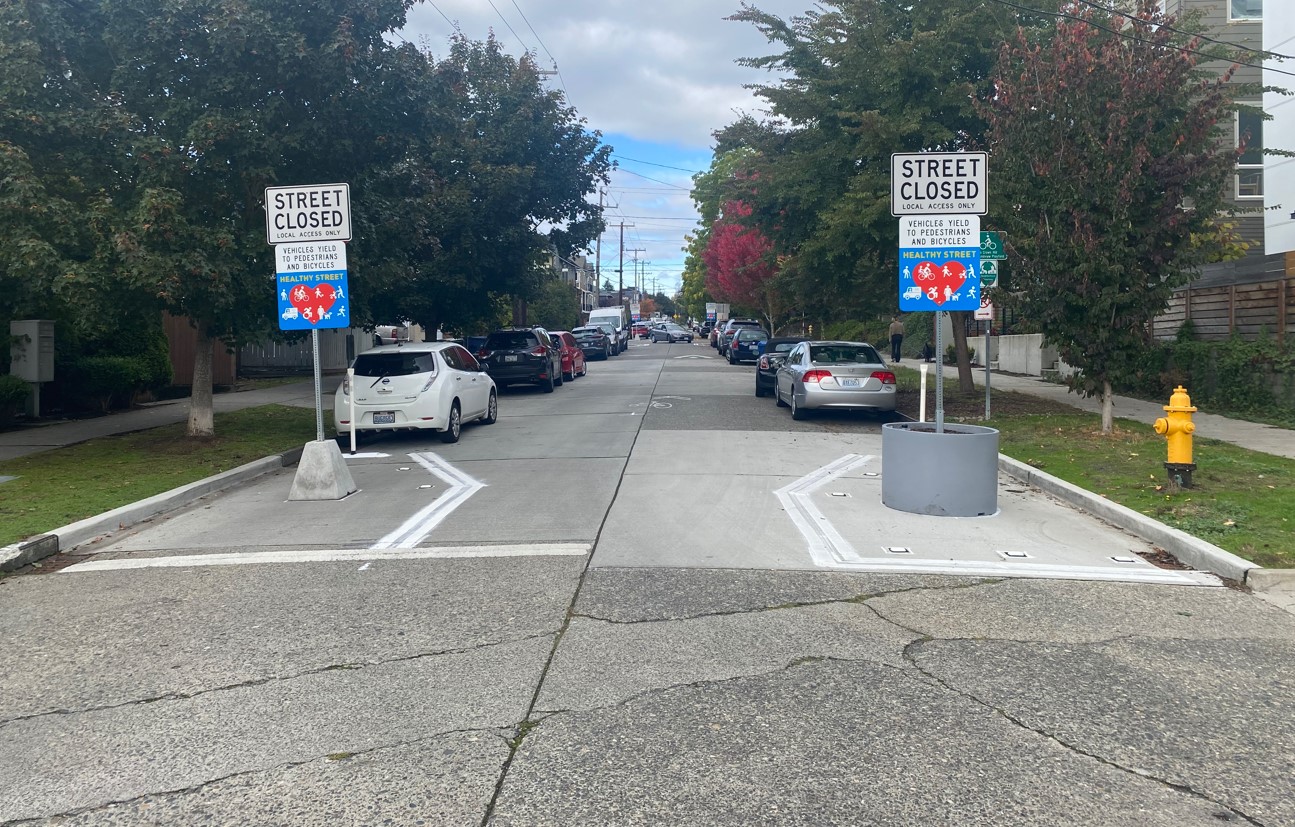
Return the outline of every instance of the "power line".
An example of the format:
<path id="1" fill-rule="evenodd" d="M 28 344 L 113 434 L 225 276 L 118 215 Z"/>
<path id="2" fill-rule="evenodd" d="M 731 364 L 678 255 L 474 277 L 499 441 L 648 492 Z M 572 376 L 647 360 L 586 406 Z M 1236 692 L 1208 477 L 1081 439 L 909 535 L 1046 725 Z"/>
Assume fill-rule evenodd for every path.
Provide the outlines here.
<path id="1" fill-rule="evenodd" d="M 612 157 L 619 158 L 626 161 L 674 170 L 693 173 L 698 173 L 702 170 L 698 170 L 683 168 L 631 158 L 616 153 L 612 153 Z"/>
<path id="2" fill-rule="evenodd" d="M 1216 39 L 1201 33 L 1192 32 L 1181 30 L 1165 24 L 1159 24 L 1159 27 L 1176 33 L 1198 38 L 1210 42 L 1236 49 L 1261 55 L 1271 55 L 1278 58 L 1295 60 L 1295 56 L 1287 55 L 1275 52 L 1266 52 L 1261 49 L 1256 49 L 1237 43 Z M 1078 0 L 1078 2 L 1095 9 L 1115 15 L 1129 16 L 1127 14 L 1088 0 Z"/>
<path id="3" fill-rule="evenodd" d="M 493 0 L 487 0 L 487 1 L 491 7 L 505 24 L 505 25 L 522 47 L 524 52 L 528 52 L 531 50 L 518 35 L 511 25 L 498 9 Z"/>
<path id="4" fill-rule="evenodd" d="M 1151 45 L 1158 45 L 1164 48 L 1171 49 L 1204 57 L 1210 60 L 1226 60 L 1224 58 L 1184 46 L 1163 45 L 1101 25 L 1090 19 L 1062 12 L 1052 12 L 1024 6 L 1004 0 L 991 0 L 996 3 L 1033 14 L 1057 18 L 1063 18 L 1082 23 L 1115 35 L 1121 38 L 1135 42 Z M 1265 70 L 1262 64 L 1256 64 L 1238 60 L 1232 62 L 1238 65 Z M 1295 77 L 1295 73 L 1269 67 L 1266 71 Z"/>
<path id="5" fill-rule="evenodd" d="M 433 9 L 437 11 L 451 26 L 456 33 L 460 31 L 458 24 L 449 18 L 436 4 L 433 0 L 427 0 Z"/>
<path id="6" fill-rule="evenodd" d="M 618 171 L 624 172 L 657 183 L 662 184 L 670 188 L 690 192 L 692 187 L 678 186 L 662 180 L 653 178 L 630 170 L 618 167 Z"/>
<path id="7" fill-rule="evenodd" d="M 541 46 L 550 59 L 564 92 L 566 92 L 565 84 L 560 72 L 556 59 L 549 50 L 538 33 L 533 27 L 524 13 L 518 4 L 516 0 L 511 0 L 513 5 Z"/>

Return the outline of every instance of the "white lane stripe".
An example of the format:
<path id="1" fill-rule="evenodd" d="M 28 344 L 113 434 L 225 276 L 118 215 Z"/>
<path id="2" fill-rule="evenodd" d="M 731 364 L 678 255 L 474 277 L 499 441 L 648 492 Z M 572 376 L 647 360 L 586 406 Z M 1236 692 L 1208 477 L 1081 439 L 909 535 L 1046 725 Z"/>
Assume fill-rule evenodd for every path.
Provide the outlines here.
<path id="1" fill-rule="evenodd" d="M 424 539 L 447 517 L 465 501 L 486 485 L 446 462 L 438 456 L 430 452 L 409 454 L 414 461 L 447 484 L 449 490 L 407 520 L 399 527 L 377 541 L 371 549 L 412 548 Z"/>
<path id="2" fill-rule="evenodd" d="M 265 552 L 200 554 L 167 557 L 91 560 L 62 569 L 60 573 L 79 573 L 101 571 L 151 568 L 188 568 L 283 563 L 338 562 L 429 559 L 517 557 L 528 556 L 576 556 L 588 554 L 592 548 L 591 544 L 568 543 L 549 544 L 445 547 L 375 550 L 370 549 L 300 550 Z"/>
<path id="3" fill-rule="evenodd" d="M 875 459 L 870 455 L 848 454 L 774 492 L 789 516 L 806 541 L 811 558 L 817 566 L 829 568 L 842 563 L 852 563 L 863 560 L 850 544 L 839 533 L 812 501 L 812 494 L 827 483 Z"/>

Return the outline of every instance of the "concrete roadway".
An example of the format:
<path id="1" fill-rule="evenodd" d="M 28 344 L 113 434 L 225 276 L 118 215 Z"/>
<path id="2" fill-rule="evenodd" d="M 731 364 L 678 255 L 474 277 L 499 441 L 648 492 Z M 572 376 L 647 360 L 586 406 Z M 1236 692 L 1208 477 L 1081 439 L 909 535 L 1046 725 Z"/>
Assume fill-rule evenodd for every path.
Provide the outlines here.
<path id="1" fill-rule="evenodd" d="M 640 344 L 552 394 L 506 389 L 496 426 L 468 426 L 457 446 L 405 435 L 372 441 L 348 462 L 361 491 L 337 503 L 287 502 L 292 472 L 267 477 L 81 551 L 78 566 L 0 582 L 0 824 L 859 825 L 1295 825 L 1295 617 L 1206 576 L 1153 568 L 1136 555 L 1146 544 L 1018 486 L 1001 484 L 998 516 L 965 520 L 893 514 L 879 504 L 880 425 L 867 417 L 840 414 L 800 423 L 752 392 L 751 367 L 728 367 L 705 346 Z"/>

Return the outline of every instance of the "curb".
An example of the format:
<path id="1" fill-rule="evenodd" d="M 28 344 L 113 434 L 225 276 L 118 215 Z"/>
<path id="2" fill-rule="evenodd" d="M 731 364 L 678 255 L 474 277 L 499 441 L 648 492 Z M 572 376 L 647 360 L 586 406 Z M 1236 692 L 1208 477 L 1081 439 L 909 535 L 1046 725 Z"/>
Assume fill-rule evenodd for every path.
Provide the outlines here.
<path id="1" fill-rule="evenodd" d="M 1000 454 L 998 465 L 1001 471 L 1022 482 L 1047 493 L 1159 546 L 1183 562 L 1197 569 L 1211 572 L 1225 578 L 1245 583 L 1258 591 L 1274 588 L 1276 583 L 1287 583 L 1286 588 L 1295 589 L 1295 570 L 1266 569 L 1208 542 L 1011 458 Z"/>
<path id="2" fill-rule="evenodd" d="M 305 446 L 281 454 L 263 458 L 238 467 L 65 526 L 9 546 L 0 547 L 0 572 L 13 571 L 50 556 L 99 540 L 115 531 L 128 527 L 189 503 L 201 497 L 242 483 L 264 474 L 297 464 Z"/>

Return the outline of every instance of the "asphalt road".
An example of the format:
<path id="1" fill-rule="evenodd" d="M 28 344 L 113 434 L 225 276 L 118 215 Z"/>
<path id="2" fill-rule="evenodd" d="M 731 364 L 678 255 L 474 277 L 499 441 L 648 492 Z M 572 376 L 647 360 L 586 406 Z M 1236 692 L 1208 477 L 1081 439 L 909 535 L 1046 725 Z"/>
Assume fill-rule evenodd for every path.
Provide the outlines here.
<path id="1" fill-rule="evenodd" d="M 1027 490 L 1001 483 L 997 516 L 965 520 L 889 513 L 879 502 L 880 424 L 866 416 L 832 415 L 800 423 L 753 392 L 752 367 L 729 367 L 704 346 L 638 344 L 550 395 L 519 387 L 502 392 L 498 424 L 468 427 L 456 446 L 410 435 L 375 440 L 347 462 L 361 491 L 339 502 L 289 502 L 290 469 L 119 534 L 67 569 L 0 580 L 0 824 L 515 825 L 1295 825 L 1295 617 L 1209 577 L 1157 569 L 1137 556 L 1146 544 Z"/>

